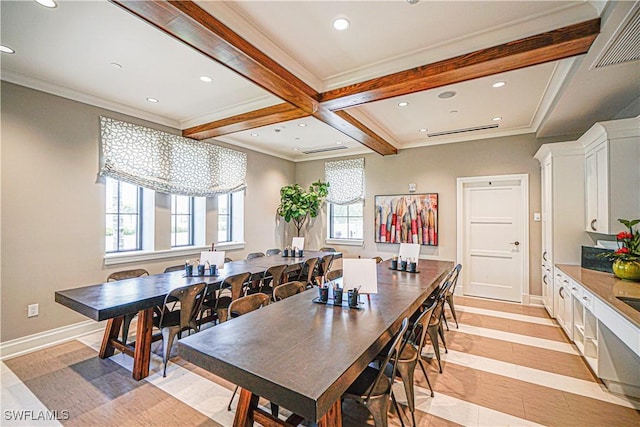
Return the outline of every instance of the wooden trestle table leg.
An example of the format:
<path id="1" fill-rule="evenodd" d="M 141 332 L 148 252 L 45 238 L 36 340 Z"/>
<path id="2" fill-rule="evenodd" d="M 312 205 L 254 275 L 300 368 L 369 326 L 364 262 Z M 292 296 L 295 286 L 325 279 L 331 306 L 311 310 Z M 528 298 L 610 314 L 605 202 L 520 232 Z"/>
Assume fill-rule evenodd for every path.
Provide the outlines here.
<path id="1" fill-rule="evenodd" d="M 114 354 L 115 348 L 110 341 L 118 339 L 118 337 L 123 320 L 123 316 L 112 318 L 113 319 L 108 319 L 103 338 L 99 354 L 99 357 L 103 359 L 111 356 Z"/>
<path id="2" fill-rule="evenodd" d="M 153 316 L 153 308 L 139 311 L 138 314 L 136 338 L 134 354 L 134 362 L 132 375 L 134 379 L 139 380 L 146 378 L 149 374 L 150 357 L 152 340 Z"/>

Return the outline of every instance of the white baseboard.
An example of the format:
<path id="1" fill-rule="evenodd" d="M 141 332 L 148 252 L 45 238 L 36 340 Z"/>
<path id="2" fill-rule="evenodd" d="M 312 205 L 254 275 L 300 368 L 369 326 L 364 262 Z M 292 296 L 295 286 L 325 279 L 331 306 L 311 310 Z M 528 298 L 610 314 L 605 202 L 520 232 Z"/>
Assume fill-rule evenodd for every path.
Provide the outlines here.
<path id="1" fill-rule="evenodd" d="M 53 329 L 8 341 L 0 343 L 0 360 L 3 360 L 25 354 L 75 339 L 81 336 L 105 329 L 105 322 L 97 322 L 90 320 L 85 321 L 62 327 Z"/>
<path id="2" fill-rule="evenodd" d="M 542 296 L 536 295 L 525 295 L 525 300 L 523 300 L 523 303 L 534 306 L 543 306 L 543 303 Z"/>

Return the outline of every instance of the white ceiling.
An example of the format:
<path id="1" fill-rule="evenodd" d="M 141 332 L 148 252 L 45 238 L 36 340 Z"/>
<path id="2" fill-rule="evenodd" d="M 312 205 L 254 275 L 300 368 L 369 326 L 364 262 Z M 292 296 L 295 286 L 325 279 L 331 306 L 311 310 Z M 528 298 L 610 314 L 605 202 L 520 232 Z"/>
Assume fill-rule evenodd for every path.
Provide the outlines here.
<path id="1" fill-rule="evenodd" d="M 594 70 L 590 66 L 636 2 L 621 2 L 607 6 L 604 2 L 570 1 L 422 1 L 413 6 L 402 0 L 386 1 L 250 1 L 230 2 L 196 1 L 199 5 L 320 92 L 485 48 L 604 15 L 602 32 L 587 55 L 382 101 L 348 109 L 351 114 L 399 149 L 536 131 L 540 137 L 582 133 L 596 121 L 609 119 L 640 97 L 640 66 L 638 61 Z M 1 42 L 17 50 L 14 55 L 1 54 L 2 79 L 122 112 L 181 129 L 280 103 L 279 99 L 107 1 L 58 1 L 58 7 L 49 10 L 32 1 L 1 1 Z M 370 151 L 346 136 L 311 117 L 223 136 L 216 139 L 296 161 Z M 429 137 L 431 133 L 485 125 L 499 123 L 499 128 L 448 136 Z M 338 33 L 330 24 L 339 15 L 351 20 L 351 29 Z M 348 149 L 306 156 L 302 151 L 339 146 Z M 436 96 L 445 91 L 456 91 L 456 97 L 442 100 Z M 499 79 L 508 83 L 497 90 L 490 85 Z M 198 78 L 204 74 L 214 79 L 206 84 Z M 161 100 L 156 105 L 146 101 L 147 96 Z M 410 102 L 406 108 L 396 106 L 401 101 Z M 498 115 L 502 121 L 491 121 Z"/>

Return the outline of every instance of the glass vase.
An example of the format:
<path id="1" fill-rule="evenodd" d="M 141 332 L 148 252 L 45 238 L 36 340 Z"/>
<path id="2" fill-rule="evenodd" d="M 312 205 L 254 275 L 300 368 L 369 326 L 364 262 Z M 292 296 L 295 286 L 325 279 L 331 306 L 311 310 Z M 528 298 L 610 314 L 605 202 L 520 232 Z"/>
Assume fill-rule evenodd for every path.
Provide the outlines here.
<path id="1" fill-rule="evenodd" d="M 616 260 L 613 264 L 613 269 L 615 276 L 621 279 L 631 281 L 640 281 L 640 261 L 632 261 Z"/>

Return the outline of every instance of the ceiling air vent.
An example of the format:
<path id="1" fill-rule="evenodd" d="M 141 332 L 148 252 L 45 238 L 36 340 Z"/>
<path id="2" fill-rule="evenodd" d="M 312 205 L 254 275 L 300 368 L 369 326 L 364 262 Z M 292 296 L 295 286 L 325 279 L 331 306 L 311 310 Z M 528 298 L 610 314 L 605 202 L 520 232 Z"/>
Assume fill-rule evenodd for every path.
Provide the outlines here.
<path id="1" fill-rule="evenodd" d="M 634 12 L 632 12 L 626 21 L 620 26 L 600 55 L 595 64 L 595 68 L 599 68 L 622 63 L 634 61 L 640 59 L 640 7 L 636 7 Z"/>
<path id="2" fill-rule="evenodd" d="M 348 148 L 345 146 L 339 146 L 335 145 L 337 146 L 332 146 L 314 149 L 307 150 L 305 151 L 301 151 L 305 154 L 312 154 L 326 152 L 340 150 Z"/>
<path id="3" fill-rule="evenodd" d="M 500 126 L 497 124 L 491 124 L 487 125 L 460 129 L 432 133 L 426 134 L 430 137 L 433 137 L 449 135 L 461 133 L 477 131 L 482 130 L 498 128 Z"/>

